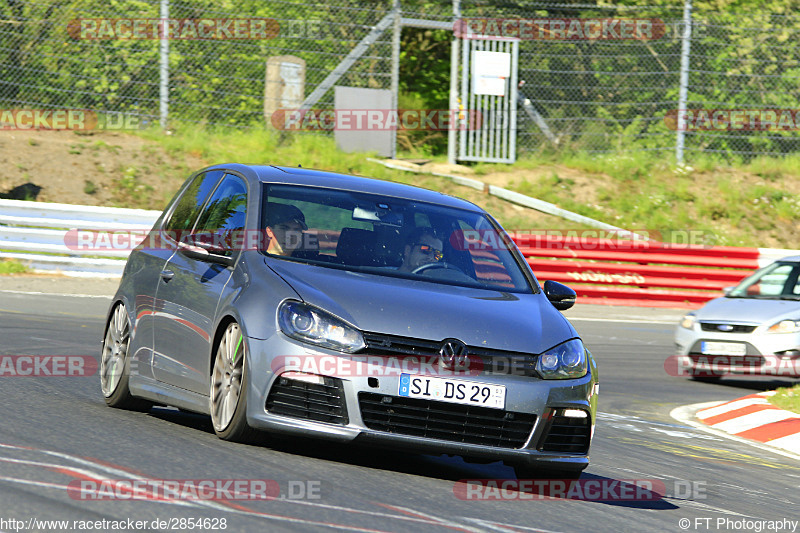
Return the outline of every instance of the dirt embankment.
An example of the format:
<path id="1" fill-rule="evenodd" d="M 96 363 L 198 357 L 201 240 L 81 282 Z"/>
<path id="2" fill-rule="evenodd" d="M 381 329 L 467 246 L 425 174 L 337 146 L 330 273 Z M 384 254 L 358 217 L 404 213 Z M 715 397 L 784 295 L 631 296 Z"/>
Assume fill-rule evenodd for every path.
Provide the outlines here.
<path id="1" fill-rule="evenodd" d="M 91 205 L 161 208 L 191 172 L 206 165 L 200 158 L 191 156 L 177 157 L 167 153 L 157 144 L 135 136 L 111 132 L 97 132 L 86 134 L 69 131 L 15 131 L 0 133 L 0 195 L 17 199 L 34 199 L 38 201 Z"/>

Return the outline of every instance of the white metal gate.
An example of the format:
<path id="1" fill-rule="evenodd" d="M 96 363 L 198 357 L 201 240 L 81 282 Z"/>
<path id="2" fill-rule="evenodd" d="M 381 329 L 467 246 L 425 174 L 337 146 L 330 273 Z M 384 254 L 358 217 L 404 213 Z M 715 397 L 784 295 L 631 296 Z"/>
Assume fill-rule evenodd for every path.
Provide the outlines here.
<path id="1" fill-rule="evenodd" d="M 459 102 L 459 109 L 463 111 L 458 132 L 458 160 L 484 162 L 513 163 L 516 159 L 516 121 L 518 82 L 517 75 L 519 44 L 517 40 L 503 39 L 467 38 L 461 40 L 461 86 Z"/>

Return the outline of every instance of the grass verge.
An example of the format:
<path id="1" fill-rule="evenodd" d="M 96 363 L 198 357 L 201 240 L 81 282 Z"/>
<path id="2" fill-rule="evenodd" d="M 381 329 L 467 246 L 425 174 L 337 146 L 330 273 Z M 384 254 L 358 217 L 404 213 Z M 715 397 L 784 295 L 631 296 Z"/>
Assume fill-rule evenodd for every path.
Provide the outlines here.
<path id="1" fill-rule="evenodd" d="M 298 133 L 284 134 L 257 128 L 246 130 L 215 129 L 194 127 L 184 129 L 179 127 L 168 136 L 157 130 L 145 130 L 137 133 L 144 138 L 158 143 L 169 153 L 177 158 L 187 153 L 199 158 L 209 165 L 235 162 L 260 165 L 302 166 L 308 168 L 364 176 L 422 187 L 465 199 L 478 205 L 490 212 L 504 227 L 511 229 L 527 229 L 543 227 L 540 213 L 518 207 L 470 188 L 457 185 L 447 178 L 392 169 L 366 160 L 377 155 L 368 153 L 343 153 L 337 148 L 333 137 L 318 134 Z M 547 223 L 559 228 L 584 227 L 578 224 L 561 222 L 553 216 L 553 221 Z M 150 209 L 160 209 L 164 206 L 149 206 Z"/>
<path id="2" fill-rule="evenodd" d="M 800 155 L 781 158 L 757 158 L 750 161 L 723 159 L 712 154 L 696 156 L 691 164 L 676 169 L 671 154 L 644 152 L 612 154 L 591 154 L 565 150 L 557 153 L 539 152 L 526 154 L 513 165 L 477 164 L 472 167 L 478 179 L 489 174 L 506 176 L 502 186 L 619 227 L 659 232 L 665 236 L 700 232 L 702 241 L 693 244 L 795 248 L 800 212 Z M 446 188 L 442 178 L 412 174 L 382 167 L 366 161 L 366 153 L 346 154 L 338 150 L 332 137 L 313 133 L 284 133 L 255 128 L 244 130 L 193 126 L 179 127 L 168 136 L 157 130 L 142 131 L 139 135 L 156 142 L 175 155 L 192 154 L 211 164 L 234 162 L 257 164 L 303 165 L 310 168 L 363 175 L 438 190 L 474 201 L 463 188 Z M 125 197 L 135 199 L 137 191 L 134 176 L 128 179 Z M 504 214 L 492 211 L 509 228 Z M 436 162 L 447 162 L 444 156 L 431 157 Z M 420 156 L 409 151 L 399 157 Z"/>
<path id="3" fill-rule="evenodd" d="M 12 274 L 27 273 L 30 269 L 18 261 L 9 259 L 5 260 L 0 259 L 0 275 L 7 275 Z"/>
<path id="4" fill-rule="evenodd" d="M 793 387 L 777 389 L 776 394 L 768 398 L 768 401 L 772 404 L 782 409 L 800 414 L 800 384 Z"/>

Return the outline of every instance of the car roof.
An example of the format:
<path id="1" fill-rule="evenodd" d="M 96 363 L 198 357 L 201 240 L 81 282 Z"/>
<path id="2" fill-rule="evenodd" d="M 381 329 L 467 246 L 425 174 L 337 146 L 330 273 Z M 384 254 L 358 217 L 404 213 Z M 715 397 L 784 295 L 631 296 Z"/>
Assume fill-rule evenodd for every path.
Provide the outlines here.
<path id="1" fill-rule="evenodd" d="M 290 167 L 259 165 L 223 164 L 212 166 L 208 169 L 229 169 L 264 183 L 273 183 L 321 187 L 358 192 L 375 194 L 441 205 L 473 211 L 485 212 L 482 208 L 470 202 L 439 192 L 389 181 L 338 173 L 298 167 Z"/>

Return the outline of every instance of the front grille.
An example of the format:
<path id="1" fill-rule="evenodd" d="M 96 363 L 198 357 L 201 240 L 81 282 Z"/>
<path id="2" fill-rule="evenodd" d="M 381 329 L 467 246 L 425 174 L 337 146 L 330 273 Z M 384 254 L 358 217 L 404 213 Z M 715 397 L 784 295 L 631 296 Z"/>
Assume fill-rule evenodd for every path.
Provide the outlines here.
<path id="1" fill-rule="evenodd" d="M 344 390 L 340 379 L 328 377 L 323 377 L 323 383 L 319 384 L 283 377 L 279 377 L 273 385 L 268 396 L 265 407 L 269 413 L 322 422 L 345 425 L 349 422 L 345 402 Z"/>
<path id="2" fill-rule="evenodd" d="M 370 429 L 398 434 L 487 446 L 507 448 L 521 448 L 528 439 L 536 420 L 536 415 L 531 414 L 511 412 L 495 409 L 419 399 L 389 396 L 378 394 L 361 392 L 358 397 L 363 423 Z"/>
<path id="3" fill-rule="evenodd" d="M 537 376 L 535 368 L 538 356 L 533 354 L 502 350 L 491 349 L 475 346 L 466 346 L 467 350 L 470 356 L 470 365 L 476 364 L 475 357 L 480 359 L 480 370 L 486 374 Z M 360 353 L 371 355 L 396 356 L 398 355 L 434 357 L 438 355 L 442 342 L 376 333 L 365 332 L 363 335 L 366 346 Z"/>
<path id="4" fill-rule="evenodd" d="M 752 333 L 758 326 L 756 325 L 734 324 L 715 322 L 701 322 L 700 324 L 702 331 L 730 333 Z M 718 326 L 731 326 L 733 329 L 726 331 L 720 330 Z"/>
<path id="5" fill-rule="evenodd" d="M 589 417 L 581 418 L 556 415 L 553 419 L 541 449 L 548 452 L 580 453 L 584 454 L 588 452 L 591 436 L 591 422 Z"/>

